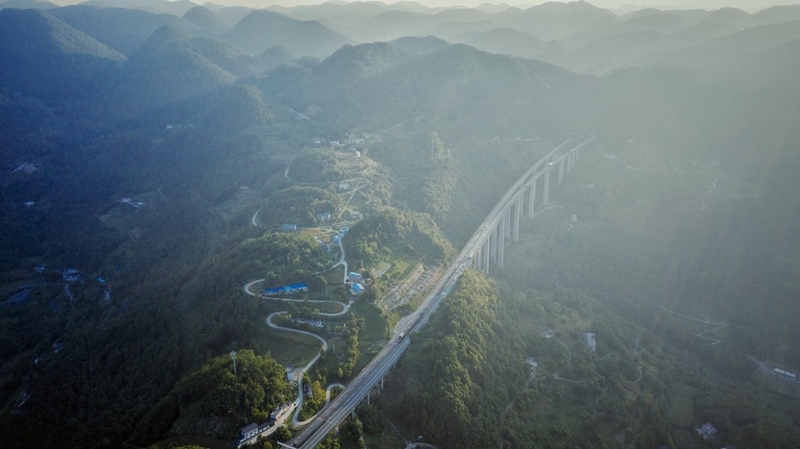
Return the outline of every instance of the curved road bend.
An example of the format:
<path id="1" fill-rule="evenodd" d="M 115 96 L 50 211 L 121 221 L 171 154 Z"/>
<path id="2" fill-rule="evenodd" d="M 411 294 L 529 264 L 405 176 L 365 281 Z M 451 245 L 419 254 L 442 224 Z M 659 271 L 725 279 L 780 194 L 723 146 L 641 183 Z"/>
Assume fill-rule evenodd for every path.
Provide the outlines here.
<path id="1" fill-rule="evenodd" d="M 330 303 L 335 303 L 341 305 L 342 311 L 331 313 L 320 312 L 320 315 L 332 317 L 343 315 L 349 311 L 350 304 L 345 304 L 337 301 L 309 300 L 267 297 L 253 292 L 252 289 L 255 284 L 263 282 L 264 278 L 247 283 L 244 287 L 245 293 L 251 296 L 274 300 L 289 302 Z M 292 418 L 292 425 L 295 427 L 301 427 L 315 418 L 313 417 L 306 421 L 299 421 L 299 416 L 302 410 L 304 399 L 302 384 L 302 379 L 305 373 L 317 362 L 321 355 L 319 351 L 312 360 L 301 369 L 298 378 L 298 398 L 296 402 L 296 408 Z M 268 327 L 279 330 L 298 333 L 310 336 L 320 341 L 322 346 L 322 351 L 327 351 L 328 345 L 325 339 L 314 333 L 292 328 L 285 327 L 277 325 L 272 322 L 273 318 L 277 315 L 287 313 L 286 311 L 279 311 L 271 314 L 266 318 L 265 322 Z"/>

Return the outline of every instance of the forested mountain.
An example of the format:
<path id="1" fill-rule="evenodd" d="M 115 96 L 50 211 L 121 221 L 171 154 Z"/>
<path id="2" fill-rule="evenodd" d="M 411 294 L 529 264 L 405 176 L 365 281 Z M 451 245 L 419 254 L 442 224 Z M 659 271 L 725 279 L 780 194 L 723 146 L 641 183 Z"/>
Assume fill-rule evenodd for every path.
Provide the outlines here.
<path id="1" fill-rule="evenodd" d="M 180 19 L 172 15 L 155 13 L 131 9 L 119 8 L 102 8 L 85 5 L 76 5 L 56 9 L 50 12 L 61 20 L 125 55 L 130 56 L 160 27 L 171 24 L 178 26 Z"/>
<path id="2" fill-rule="evenodd" d="M 44 0 L 7 0 L 0 3 L 0 8 L 30 9 L 50 9 L 59 7 L 55 4 Z"/>
<path id="3" fill-rule="evenodd" d="M 265 11 L 252 11 L 238 22 L 234 27 L 225 34 L 225 39 L 245 53 L 260 54 L 272 47 L 287 47 L 293 54 L 321 58 L 327 56 L 349 41 L 347 38 L 338 34 L 316 21 L 299 21 L 276 13 Z"/>
<path id="4" fill-rule="evenodd" d="M 89 0 L 84 3 L 88 6 L 95 6 L 103 8 L 116 8 L 135 9 L 142 10 L 159 14 L 169 14 L 177 16 L 181 16 L 196 5 L 196 4 L 188 0 L 177 0 L 173 1 L 165 0 L 143 0 L 139 1 L 135 0 Z"/>
<path id="5" fill-rule="evenodd" d="M 31 10 L 3 9 L 0 13 L 0 62 L 2 82 L 6 88 L 36 97 L 44 97 L 51 101 L 79 101 L 84 97 L 96 94 L 96 86 L 103 83 L 125 59 L 122 55 L 43 11 Z"/>
<path id="6" fill-rule="evenodd" d="M 184 14 L 182 17 L 185 21 L 189 22 L 210 33 L 215 34 L 221 34 L 227 31 L 229 28 L 221 18 L 208 9 L 202 6 L 195 6 Z"/>
<path id="7" fill-rule="evenodd" d="M 383 400 L 343 428 L 342 444 L 357 446 L 362 435 L 382 431 L 382 415 L 438 447 L 708 447 L 691 430 L 706 420 L 719 426 L 721 443 L 747 447 L 796 447 L 796 392 L 763 366 L 800 370 L 797 329 L 797 182 L 800 111 L 798 9 L 691 11 L 642 10 L 623 15 L 582 2 L 545 4 L 532 7 L 429 8 L 418 4 L 339 3 L 263 10 L 186 2 L 102 0 L 76 6 L 20 9 L 7 2 L 0 11 L 0 336 L 0 446 L 10 448 L 228 446 L 241 426 L 262 420 L 276 404 L 294 400 L 281 365 L 302 367 L 319 352 L 320 340 L 266 327 L 265 317 L 275 312 L 284 325 L 308 329 L 331 344 L 319 363 L 304 373 L 317 396 L 302 416 L 312 416 L 329 381 L 350 379 L 384 343 L 393 325 L 422 299 L 399 294 L 447 265 L 514 179 L 560 142 L 596 136 L 575 171 L 550 192 L 551 205 L 524 227 L 520 244 L 508 246 L 507 267 L 487 277 L 469 270 L 424 330 L 416 335 Z M 260 290 L 306 282 L 308 291 L 280 301 L 258 297 Z M 356 297 L 343 282 L 345 264 L 364 275 L 367 294 Z M 403 446 L 386 434 L 366 437 L 371 448 Z M 586 350 L 581 342 L 584 331 L 598 334 L 597 353 Z M 229 352 L 240 353 L 239 376 L 231 372 Z M 540 363 L 532 376 L 529 356 Z"/>

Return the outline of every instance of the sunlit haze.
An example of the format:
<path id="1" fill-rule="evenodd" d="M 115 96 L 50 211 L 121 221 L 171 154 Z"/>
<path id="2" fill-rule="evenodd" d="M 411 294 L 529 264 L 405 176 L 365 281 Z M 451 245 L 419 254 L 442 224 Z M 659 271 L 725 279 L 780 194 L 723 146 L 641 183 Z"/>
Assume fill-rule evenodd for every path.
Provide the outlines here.
<path id="1" fill-rule="evenodd" d="M 749 11 L 755 11 L 776 5 L 799 4 L 800 0 L 649 0 L 594 0 L 587 2 L 599 7 L 611 9 L 617 9 L 621 8 L 625 11 L 648 8 L 667 9 L 703 9 L 710 10 L 731 7 Z M 444 7 L 475 7 L 482 4 L 507 5 L 524 9 L 531 6 L 548 3 L 544 1 L 510 2 L 495 1 L 487 2 L 479 0 L 468 1 L 464 0 L 449 1 L 445 0 L 420 0 L 406 3 L 418 3 L 425 6 L 437 8 Z M 302 0 L 217 0 L 210 3 L 227 6 L 244 6 L 252 8 L 264 8 L 272 5 L 291 6 L 322 4 L 326 1 Z M 69 5 L 82 3 L 82 0 L 52 0 L 59 5 Z M 107 0 L 107 4 L 115 4 L 114 0 Z M 202 4 L 207 3 L 204 1 L 196 1 L 193 3 Z M 341 1 L 333 1 L 332 3 L 352 3 Z M 388 1 L 383 3 L 391 4 L 395 2 Z M 173 1 L 185 1 L 183 0 L 169 0 Z"/>

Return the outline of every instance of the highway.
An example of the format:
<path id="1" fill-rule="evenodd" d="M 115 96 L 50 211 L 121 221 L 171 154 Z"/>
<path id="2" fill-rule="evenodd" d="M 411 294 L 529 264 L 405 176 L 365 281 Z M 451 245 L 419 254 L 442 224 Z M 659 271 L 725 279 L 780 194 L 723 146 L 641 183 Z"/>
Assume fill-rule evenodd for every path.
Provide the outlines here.
<path id="1" fill-rule="evenodd" d="M 356 377 L 352 379 L 345 390 L 331 402 L 325 406 L 315 419 L 287 443 L 291 446 L 306 449 L 314 449 L 365 398 L 370 391 L 389 371 L 410 345 L 409 335 L 424 326 L 442 301 L 453 289 L 463 271 L 471 266 L 473 258 L 492 233 L 506 210 L 517 196 L 527 188 L 532 176 L 538 171 L 543 164 L 549 164 L 556 153 L 569 143 L 568 139 L 549 152 L 528 170 L 509 190 L 499 201 L 453 262 L 447 269 L 416 311 L 401 320 L 395 327 L 390 341 Z M 592 140 L 591 137 L 574 148 L 578 148 Z"/>

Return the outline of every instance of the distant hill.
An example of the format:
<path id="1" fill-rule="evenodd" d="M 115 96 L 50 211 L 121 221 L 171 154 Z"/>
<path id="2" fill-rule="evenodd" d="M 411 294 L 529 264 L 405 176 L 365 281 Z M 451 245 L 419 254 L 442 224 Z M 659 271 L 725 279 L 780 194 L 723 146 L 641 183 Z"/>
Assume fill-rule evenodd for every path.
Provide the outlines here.
<path id="1" fill-rule="evenodd" d="M 640 66 L 661 63 L 695 66 L 706 66 L 710 64 L 721 64 L 748 54 L 772 48 L 800 38 L 800 21 L 757 26 L 696 44 L 682 49 L 661 53 L 656 53 L 632 60 L 631 64 Z"/>
<path id="2" fill-rule="evenodd" d="M 482 3 L 475 8 L 477 9 L 491 14 L 495 14 L 503 11 L 511 7 L 508 3 L 501 3 L 497 4 L 487 3 Z"/>
<path id="3" fill-rule="evenodd" d="M 453 39 L 454 42 L 469 45 L 481 50 L 498 54 L 505 54 L 528 58 L 536 58 L 548 51 L 558 47 L 555 43 L 547 44 L 531 34 L 507 28 L 498 28 L 493 30 L 475 34 L 463 36 L 459 39 Z"/>
<path id="4" fill-rule="evenodd" d="M 742 28 L 748 28 L 760 24 L 757 18 L 740 9 L 732 8 L 722 8 L 714 11 L 711 11 L 704 17 L 703 22 L 708 23 L 721 23 L 733 25 Z"/>
<path id="5" fill-rule="evenodd" d="M 169 24 L 156 30 L 140 49 L 141 52 L 164 52 L 184 49 L 201 56 L 221 68 L 239 77 L 246 76 L 260 75 L 269 68 L 286 61 L 282 58 L 277 64 L 270 60 L 276 56 L 267 57 L 246 55 L 228 44 L 210 37 L 194 37 L 182 27 L 176 27 Z"/>
<path id="6" fill-rule="evenodd" d="M 298 20 L 317 20 L 339 33 L 350 37 L 355 25 L 366 18 L 374 16 L 392 9 L 395 5 L 389 5 L 377 2 L 354 2 L 344 3 L 326 2 L 320 4 L 289 7 L 274 5 L 270 6 L 265 9 L 291 17 Z"/>
<path id="7" fill-rule="evenodd" d="M 788 21 L 800 20 L 800 5 L 778 5 L 780 6 L 775 6 L 759 11 L 755 15 L 758 19 L 765 23 L 778 23 Z"/>
<path id="8" fill-rule="evenodd" d="M 435 21 L 428 15 L 417 12 L 398 10 L 390 10 L 380 14 L 366 18 L 352 25 L 348 32 L 348 36 L 359 42 L 387 41 L 393 39 L 406 36 L 417 36 L 424 35 L 424 31 L 428 29 L 439 22 Z"/>
<path id="9" fill-rule="evenodd" d="M 493 21 L 499 25 L 521 31 L 527 32 L 543 40 L 559 39 L 595 28 L 618 22 L 622 20 L 609 10 L 596 7 L 584 1 L 578 1 L 569 3 L 549 2 L 518 12 L 508 9 L 495 15 Z"/>
<path id="10" fill-rule="evenodd" d="M 274 113 L 267 105 L 258 90 L 252 86 L 246 85 L 225 86 L 212 94 L 208 99 L 208 106 L 204 108 L 204 113 L 199 117 L 198 124 L 206 130 L 213 129 L 228 133 L 238 131 L 251 126 L 264 126 L 274 119 Z"/>
<path id="11" fill-rule="evenodd" d="M 124 56 L 42 10 L 2 9 L 0 13 L 0 85 L 10 90 L 23 92 L 27 95 L 58 100 L 76 100 L 82 97 L 92 97 L 124 60 Z"/>
<path id="12" fill-rule="evenodd" d="M 600 74 L 610 72 L 623 66 L 630 60 L 643 55 L 666 51 L 675 47 L 669 38 L 663 34 L 652 31 L 637 31 L 611 36 L 588 44 L 576 51 L 566 54 L 558 55 L 552 59 L 542 58 L 553 63 L 579 73 L 589 73 Z"/>
<path id="13" fill-rule="evenodd" d="M 27 9 L 45 9 L 58 8 L 58 5 L 44 0 L 7 0 L 0 3 L 0 9 L 6 8 Z"/>
<path id="14" fill-rule="evenodd" d="M 491 14 L 474 8 L 454 7 L 439 12 L 432 15 L 433 18 L 437 20 L 441 20 L 463 22 L 477 22 L 487 20 L 491 17 Z"/>
<path id="15" fill-rule="evenodd" d="M 114 106 L 115 113 L 125 117 L 134 117 L 164 106 L 191 98 L 202 96 L 224 85 L 234 82 L 236 77 L 210 60 L 215 59 L 221 63 L 232 63 L 235 57 L 228 49 L 213 41 L 207 40 L 182 40 L 179 32 L 170 27 L 163 27 L 156 32 L 125 64 L 120 74 L 115 80 L 109 96 L 109 104 Z"/>
<path id="16" fill-rule="evenodd" d="M 52 14 L 72 26 L 125 55 L 130 56 L 147 40 L 154 31 L 167 24 L 177 25 L 181 22 L 181 18 L 171 15 L 154 13 L 135 9 L 113 8 L 103 8 L 92 6 L 78 5 L 64 7 L 53 10 Z"/>
<path id="17" fill-rule="evenodd" d="M 731 60 L 728 64 L 717 68 L 718 71 L 724 72 L 725 76 L 732 78 L 743 84 L 769 85 L 778 90 L 784 83 L 788 84 L 787 88 L 797 89 L 800 85 L 800 79 L 797 75 L 800 71 L 800 38 L 779 46 L 746 56 L 740 59 Z M 777 80 L 781 84 L 775 84 Z"/>
<path id="18" fill-rule="evenodd" d="M 222 19 L 213 12 L 202 6 L 196 6 L 185 13 L 182 17 L 185 21 L 193 24 L 199 28 L 213 34 L 221 34 L 229 30 L 231 28 Z"/>
<path id="19" fill-rule="evenodd" d="M 333 31 L 316 21 L 301 21 L 268 11 L 259 10 L 251 12 L 240 21 L 228 32 L 224 36 L 227 41 L 245 53 L 252 54 L 261 54 L 270 47 L 279 46 L 285 47 L 298 56 L 311 56 L 321 58 L 328 56 L 343 45 L 349 42 L 347 38 Z"/>
<path id="20" fill-rule="evenodd" d="M 437 37 L 429 36 L 427 37 L 403 37 L 390 41 L 391 44 L 408 53 L 417 54 L 427 53 L 439 50 L 451 44 Z"/>
<path id="21" fill-rule="evenodd" d="M 197 5 L 189 0 L 87 0 L 81 4 L 89 6 L 96 6 L 105 8 L 112 7 L 143 10 L 158 14 L 170 14 L 179 17 Z"/>
<path id="22" fill-rule="evenodd" d="M 346 45 L 320 63 L 315 69 L 315 74 L 320 82 L 335 88 L 357 87 L 364 79 L 372 77 L 388 69 L 402 59 L 406 54 L 397 47 L 386 43 L 375 43 L 355 46 Z"/>
<path id="23" fill-rule="evenodd" d="M 254 10 L 251 8 L 241 6 L 217 7 L 210 3 L 206 3 L 204 6 L 208 8 L 224 21 L 229 27 L 233 27 L 242 19 Z"/>
<path id="24" fill-rule="evenodd" d="M 431 121 L 438 115 L 459 114 L 463 121 L 478 120 L 472 130 L 479 134 L 486 128 L 523 126 L 518 119 L 537 127 L 545 123 L 562 122 L 555 111 L 561 109 L 550 103 L 550 98 L 562 95 L 562 83 L 574 80 L 570 74 L 549 64 L 486 53 L 464 45 L 448 45 L 436 50 L 398 59 L 389 70 L 357 69 L 362 74 L 369 74 L 356 83 L 347 80 L 353 75 L 349 66 L 362 67 L 364 56 L 393 55 L 390 51 L 373 52 L 385 44 L 375 43 L 356 46 L 347 51 L 341 50 L 310 70 L 280 71 L 263 80 L 261 85 L 268 94 L 284 99 L 294 109 L 303 110 L 313 104 L 320 106 L 326 120 L 348 120 L 352 116 L 372 126 L 389 125 L 423 114 Z M 477 119 L 478 111 L 468 105 L 481 103 L 481 117 L 489 110 L 496 111 L 496 120 Z M 339 67 L 338 76 L 333 76 L 328 67 Z M 377 56 L 375 64 L 386 64 L 387 60 Z M 341 91 L 330 89 L 330 85 L 348 87 Z M 555 109 L 547 112 L 549 106 Z"/>

